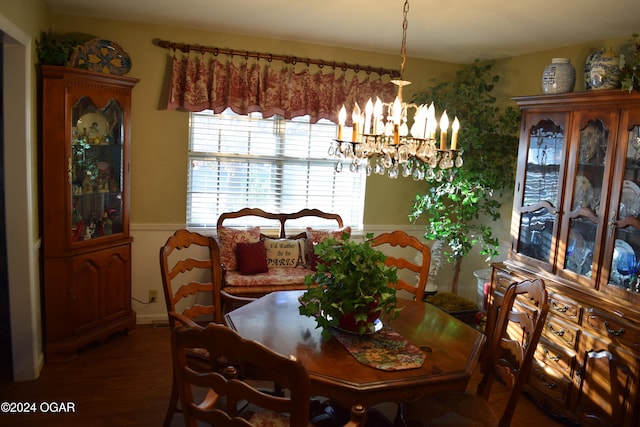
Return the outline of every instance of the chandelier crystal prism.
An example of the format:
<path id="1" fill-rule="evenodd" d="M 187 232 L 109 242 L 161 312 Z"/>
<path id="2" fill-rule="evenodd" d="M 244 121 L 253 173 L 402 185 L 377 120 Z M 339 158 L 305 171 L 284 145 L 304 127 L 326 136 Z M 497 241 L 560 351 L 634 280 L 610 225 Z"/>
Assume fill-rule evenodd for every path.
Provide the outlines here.
<path id="1" fill-rule="evenodd" d="M 401 173 L 405 178 L 410 176 L 415 180 L 452 180 L 456 169 L 463 165 L 462 152 L 457 146 L 457 141 L 460 124 L 456 116 L 451 124 L 445 110 L 437 120 L 434 105 L 419 105 L 403 102 L 402 97 L 403 87 L 411 83 L 403 79 L 406 59 L 406 33 L 408 25 L 407 15 L 409 8 L 408 0 L 404 1 L 403 16 L 400 79 L 391 81 L 397 86 L 397 96 L 393 102 L 383 102 L 378 96 L 375 101 L 368 99 L 363 111 L 356 102 L 352 112 L 352 130 L 350 139 L 345 139 L 344 130 L 347 114 L 344 104 L 338 115 L 338 129 L 336 139 L 332 141 L 328 154 L 338 159 L 335 168 L 336 172 L 342 172 L 343 162 L 348 162 L 350 172 L 359 172 L 364 168 L 367 174 L 374 173 L 396 179 Z M 409 128 L 409 112 L 413 113 L 411 128 Z"/>

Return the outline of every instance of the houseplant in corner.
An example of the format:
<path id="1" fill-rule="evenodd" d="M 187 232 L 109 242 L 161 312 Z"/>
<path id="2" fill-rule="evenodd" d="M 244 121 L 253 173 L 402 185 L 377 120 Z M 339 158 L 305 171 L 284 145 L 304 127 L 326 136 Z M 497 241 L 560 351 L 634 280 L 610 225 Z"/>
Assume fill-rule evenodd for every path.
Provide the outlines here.
<path id="1" fill-rule="evenodd" d="M 345 233 L 341 239 L 328 239 L 315 245 L 314 250 L 318 260 L 315 274 L 306 276 L 305 281 L 307 289 L 300 299 L 301 305 L 299 310 L 302 315 L 315 317 L 319 328 L 323 328 L 322 334 L 325 338 L 330 336 L 330 328 L 335 327 L 361 334 L 374 330 L 374 322 L 383 315 L 387 315 L 392 319 L 398 316 L 396 292 L 394 285 L 397 281 L 397 268 L 385 266 L 386 255 L 380 251 L 371 247 L 368 241 L 370 234 L 362 244 L 351 240 Z"/>
<path id="2" fill-rule="evenodd" d="M 475 245 L 480 245 L 480 253 L 489 257 L 498 255 L 498 241 L 484 217 L 495 223 L 500 215 L 500 197 L 505 190 L 511 191 L 515 179 L 520 113 L 513 106 L 502 108 L 496 105 L 496 97 L 491 93 L 500 77 L 492 73 L 493 64 L 475 61 L 457 72 L 454 81 L 439 83 L 414 95 L 411 101 L 417 104 L 433 102 L 445 109 L 450 116 L 457 116 L 462 124 L 458 141 L 464 152 L 465 162 L 452 179 L 430 182 L 425 193 L 417 195 L 408 217 L 414 222 L 421 218 L 425 220 L 426 226 L 425 239 L 430 240 L 442 240 L 445 244 L 444 255 L 453 265 L 452 293 L 456 294 L 462 260 Z"/>

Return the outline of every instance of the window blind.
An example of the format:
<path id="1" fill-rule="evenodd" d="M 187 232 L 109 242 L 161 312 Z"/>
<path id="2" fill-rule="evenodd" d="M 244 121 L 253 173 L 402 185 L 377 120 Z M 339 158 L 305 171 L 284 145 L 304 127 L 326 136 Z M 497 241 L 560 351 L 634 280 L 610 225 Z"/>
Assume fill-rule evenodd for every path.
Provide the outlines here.
<path id="1" fill-rule="evenodd" d="M 326 120 L 311 124 L 308 116 L 287 120 L 279 116 L 263 119 L 260 113 L 252 113 L 248 116 L 238 115 L 229 110 L 215 115 L 210 111 L 190 113 L 189 159 L 187 193 L 187 226 L 192 227 L 213 227 L 220 214 L 248 207 L 256 207 L 274 213 L 292 213 L 304 208 L 314 208 L 341 215 L 345 224 L 357 229 L 362 228 L 366 177 L 364 173 L 335 172 L 335 159 L 329 158 L 327 153 L 330 142 L 336 136 L 336 125 Z M 308 224 L 304 226 L 319 226 L 323 224 Z M 250 225 L 257 225 L 254 220 Z"/>

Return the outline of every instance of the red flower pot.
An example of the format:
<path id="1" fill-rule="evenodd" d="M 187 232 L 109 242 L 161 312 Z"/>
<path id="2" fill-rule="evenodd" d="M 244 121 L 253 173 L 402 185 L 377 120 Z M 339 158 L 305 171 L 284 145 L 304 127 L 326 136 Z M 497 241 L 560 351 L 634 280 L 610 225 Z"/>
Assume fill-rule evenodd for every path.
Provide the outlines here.
<path id="1" fill-rule="evenodd" d="M 338 327 L 343 330 L 355 333 L 359 333 L 361 327 L 365 327 L 368 325 L 372 325 L 375 320 L 379 317 L 379 312 L 375 311 L 379 302 L 375 301 L 369 304 L 368 311 L 369 313 L 367 317 L 366 321 L 361 320 L 357 322 L 355 318 L 356 312 L 348 313 L 343 316 L 339 318 L 339 322 Z M 370 332 L 368 329 L 364 332 Z"/>

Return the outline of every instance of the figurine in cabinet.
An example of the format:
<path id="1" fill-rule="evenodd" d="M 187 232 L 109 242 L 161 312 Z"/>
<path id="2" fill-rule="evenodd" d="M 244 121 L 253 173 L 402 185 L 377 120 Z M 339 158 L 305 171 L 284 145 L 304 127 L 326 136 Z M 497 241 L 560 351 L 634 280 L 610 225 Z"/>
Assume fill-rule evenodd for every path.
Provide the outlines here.
<path id="1" fill-rule="evenodd" d="M 87 172 L 83 180 L 82 185 L 82 192 L 85 193 L 92 193 L 93 191 L 93 181 L 90 172 Z"/>

